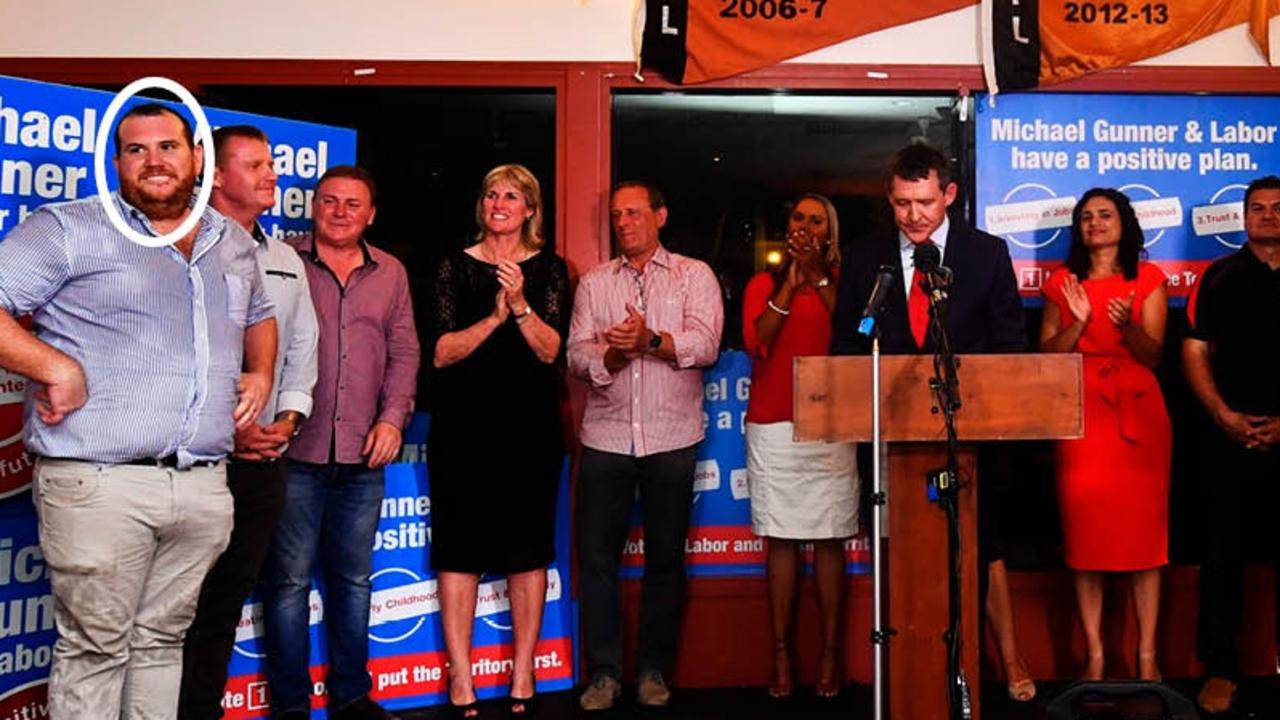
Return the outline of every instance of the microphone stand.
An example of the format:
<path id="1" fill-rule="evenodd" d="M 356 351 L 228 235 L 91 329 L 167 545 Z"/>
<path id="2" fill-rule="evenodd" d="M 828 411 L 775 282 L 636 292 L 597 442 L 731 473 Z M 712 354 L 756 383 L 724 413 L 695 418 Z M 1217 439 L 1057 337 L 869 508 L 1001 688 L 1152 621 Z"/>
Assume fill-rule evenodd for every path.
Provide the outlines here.
<path id="1" fill-rule="evenodd" d="M 959 361 L 953 350 L 946 324 L 947 297 L 945 277 L 930 273 L 927 277 L 930 305 L 930 329 L 936 345 L 933 361 L 934 376 L 929 382 L 937 403 L 934 411 L 942 413 L 946 431 L 946 466 L 941 477 L 935 480 L 939 505 L 946 514 L 948 529 L 948 558 L 951 570 L 948 574 L 948 629 L 944 637 L 947 647 L 947 690 L 951 720 L 969 720 L 972 716 L 971 691 L 960 663 L 960 651 L 962 646 L 960 569 L 961 565 L 961 537 L 958 507 L 958 484 L 959 480 L 958 445 L 955 415 L 961 404 L 958 374 Z"/>
<path id="2" fill-rule="evenodd" d="M 892 266 L 882 265 L 879 269 L 877 279 L 858 327 L 858 333 L 871 340 L 872 371 L 871 406 L 872 414 L 872 486 L 871 501 L 873 506 L 871 542 L 873 585 L 873 618 L 871 634 L 873 649 L 873 720 L 883 720 L 884 706 L 884 663 L 886 647 L 895 630 L 885 628 L 883 620 L 883 590 L 882 533 L 883 515 L 887 500 L 882 481 L 881 468 L 881 359 L 877 317 L 897 273 Z"/>
<path id="3" fill-rule="evenodd" d="M 885 649 L 894 631 L 885 629 L 883 621 L 882 564 L 882 540 L 883 514 L 887 500 L 882 484 L 881 465 L 881 362 L 878 332 L 873 331 L 872 336 L 872 486 L 871 501 L 873 505 L 871 540 L 871 550 L 873 577 L 873 623 L 871 637 L 873 648 L 873 720 L 883 720 L 884 700 L 884 671 Z"/>

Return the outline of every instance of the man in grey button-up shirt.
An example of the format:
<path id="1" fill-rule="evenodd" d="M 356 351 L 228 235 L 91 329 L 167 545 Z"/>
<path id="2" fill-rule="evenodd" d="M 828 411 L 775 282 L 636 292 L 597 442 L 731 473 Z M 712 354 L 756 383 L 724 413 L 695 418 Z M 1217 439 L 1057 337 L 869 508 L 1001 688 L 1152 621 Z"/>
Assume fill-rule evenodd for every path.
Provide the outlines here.
<path id="1" fill-rule="evenodd" d="M 268 139 L 260 129 L 246 125 L 220 127 L 213 135 L 216 163 L 211 205 L 254 236 L 257 256 L 264 273 L 267 293 L 276 307 L 278 333 L 274 389 L 257 420 L 236 433 L 236 450 L 227 468 L 227 482 L 235 503 L 234 526 L 229 545 L 210 571 L 201 590 L 198 608 L 185 642 L 179 717 L 183 720 L 215 720 L 222 717 L 221 703 L 228 665 L 243 604 L 256 581 L 284 505 L 287 472 L 279 456 L 312 409 L 312 392 L 317 376 L 316 355 L 318 328 L 303 262 L 295 251 L 282 241 L 266 235 L 257 221 L 260 215 L 275 204 L 276 178 Z"/>
<path id="2" fill-rule="evenodd" d="M 176 715 L 183 635 L 194 613 L 202 577 L 227 543 L 233 517 L 223 460 L 233 447 L 233 432 L 254 422 L 269 393 L 277 329 L 249 233 L 210 208 L 189 234 L 162 248 L 134 244 L 112 225 L 97 197 L 40 208 L 0 242 L 0 366 L 30 378 L 26 412 L 26 446 L 39 457 L 34 476 L 41 549 L 50 571 L 58 633 L 49 688 L 49 716 L 55 720 L 115 720 L 121 717 L 172 718 Z M 110 198 L 133 229 L 156 236 L 175 230 L 191 212 L 192 189 L 203 158 L 185 119 L 164 106 L 149 103 L 130 110 L 116 126 L 116 163 L 121 191 Z M 25 332 L 13 317 L 32 312 L 36 335 Z"/>

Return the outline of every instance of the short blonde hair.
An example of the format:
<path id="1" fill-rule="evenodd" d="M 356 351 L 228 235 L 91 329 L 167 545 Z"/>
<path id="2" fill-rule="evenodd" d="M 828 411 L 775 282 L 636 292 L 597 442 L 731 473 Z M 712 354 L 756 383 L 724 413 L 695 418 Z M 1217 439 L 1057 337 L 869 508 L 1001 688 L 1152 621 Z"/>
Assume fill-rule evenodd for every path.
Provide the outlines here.
<path id="1" fill-rule="evenodd" d="M 546 243 L 543 234 L 543 207 L 539 182 L 530 170 L 519 164 L 504 164 L 494 168 L 487 173 L 482 182 L 475 209 L 475 219 L 479 229 L 475 237 L 476 241 L 482 240 L 485 233 L 483 206 L 484 195 L 495 184 L 502 181 L 508 182 L 515 186 L 522 194 L 525 204 L 532 210 L 532 214 L 522 224 L 521 243 L 531 250 L 538 250 Z"/>

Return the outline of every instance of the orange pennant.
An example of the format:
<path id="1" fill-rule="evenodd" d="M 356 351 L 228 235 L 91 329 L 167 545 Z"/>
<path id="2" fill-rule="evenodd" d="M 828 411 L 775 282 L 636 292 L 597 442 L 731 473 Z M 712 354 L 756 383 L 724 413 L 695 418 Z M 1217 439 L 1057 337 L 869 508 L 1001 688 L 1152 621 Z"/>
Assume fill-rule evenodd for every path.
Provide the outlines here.
<path id="1" fill-rule="evenodd" d="M 856 0 L 646 0 L 641 64 L 654 68 L 671 81 L 687 84 L 719 79 L 766 67 L 796 56 L 858 36 L 923 19 L 977 4 L 979 0 L 912 0 L 908 2 L 866 3 Z"/>
<path id="2" fill-rule="evenodd" d="M 1263 53 L 1269 64 L 1276 64 L 1271 55 L 1269 39 L 1269 23 L 1271 18 L 1280 16 L 1280 0 L 1251 0 L 1249 23 L 1250 35 Z"/>
<path id="3" fill-rule="evenodd" d="M 989 51 L 984 53 L 989 87 L 1007 90 L 1041 87 L 1069 80 L 1099 70 L 1123 66 L 1173 50 L 1229 27 L 1247 22 L 1256 41 L 1266 49 L 1266 27 L 1269 17 L 1276 15 L 1280 0 L 1072 0 L 1040 0 L 1034 3 L 1016 0 L 983 0 L 983 15 Z"/>
<path id="4" fill-rule="evenodd" d="M 1167 0 L 1163 2 L 1137 1 L 1133 2 L 1047 1 L 1040 2 L 1041 85 L 1057 83 L 1097 70 L 1121 66 L 1173 50 L 1231 26 L 1246 22 L 1248 8 L 1238 0 Z"/>

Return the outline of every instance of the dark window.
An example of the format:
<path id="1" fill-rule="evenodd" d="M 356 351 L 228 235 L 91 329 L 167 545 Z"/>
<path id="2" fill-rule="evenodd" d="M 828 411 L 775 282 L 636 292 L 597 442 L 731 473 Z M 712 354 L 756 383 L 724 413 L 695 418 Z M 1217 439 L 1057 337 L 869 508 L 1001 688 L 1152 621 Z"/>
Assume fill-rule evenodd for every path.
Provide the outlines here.
<path id="1" fill-rule="evenodd" d="M 906 144 L 922 140 L 951 153 L 959 124 L 952 119 L 956 97 L 770 93 L 742 94 L 619 92 L 613 96 L 614 180 L 644 178 L 656 182 L 666 193 L 670 215 L 662 238 L 669 249 L 707 261 L 718 274 L 726 301 L 725 348 L 741 348 L 741 294 L 752 274 L 767 268 L 771 252 L 782 250 L 790 200 L 804 191 L 828 195 L 837 210 L 842 245 L 847 247 L 893 221 L 884 197 L 883 173 L 892 155 Z"/>
<path id="2" fill-rule="evenodd" d="M 502 163 L 523 163 L 538 177 L 542 189 L 547 247 L 555 248 L 555 110 L 556 98 L 552 89 L 496 89 L 341 87 L 206 87 L 209 105 L 356 129 L 358 162 L 372 173 L 378 185 L 378 214 L 367 235 L 373 244 L 396 255 L 405 265 L 411 281 L 423 354 L 418 397 L 419 408 L 429 408 L 430 308 L 428 304 L 435 267 L 442 256 L 471 244 L 475 232 L 474 205 L 484 173 Z"/>

